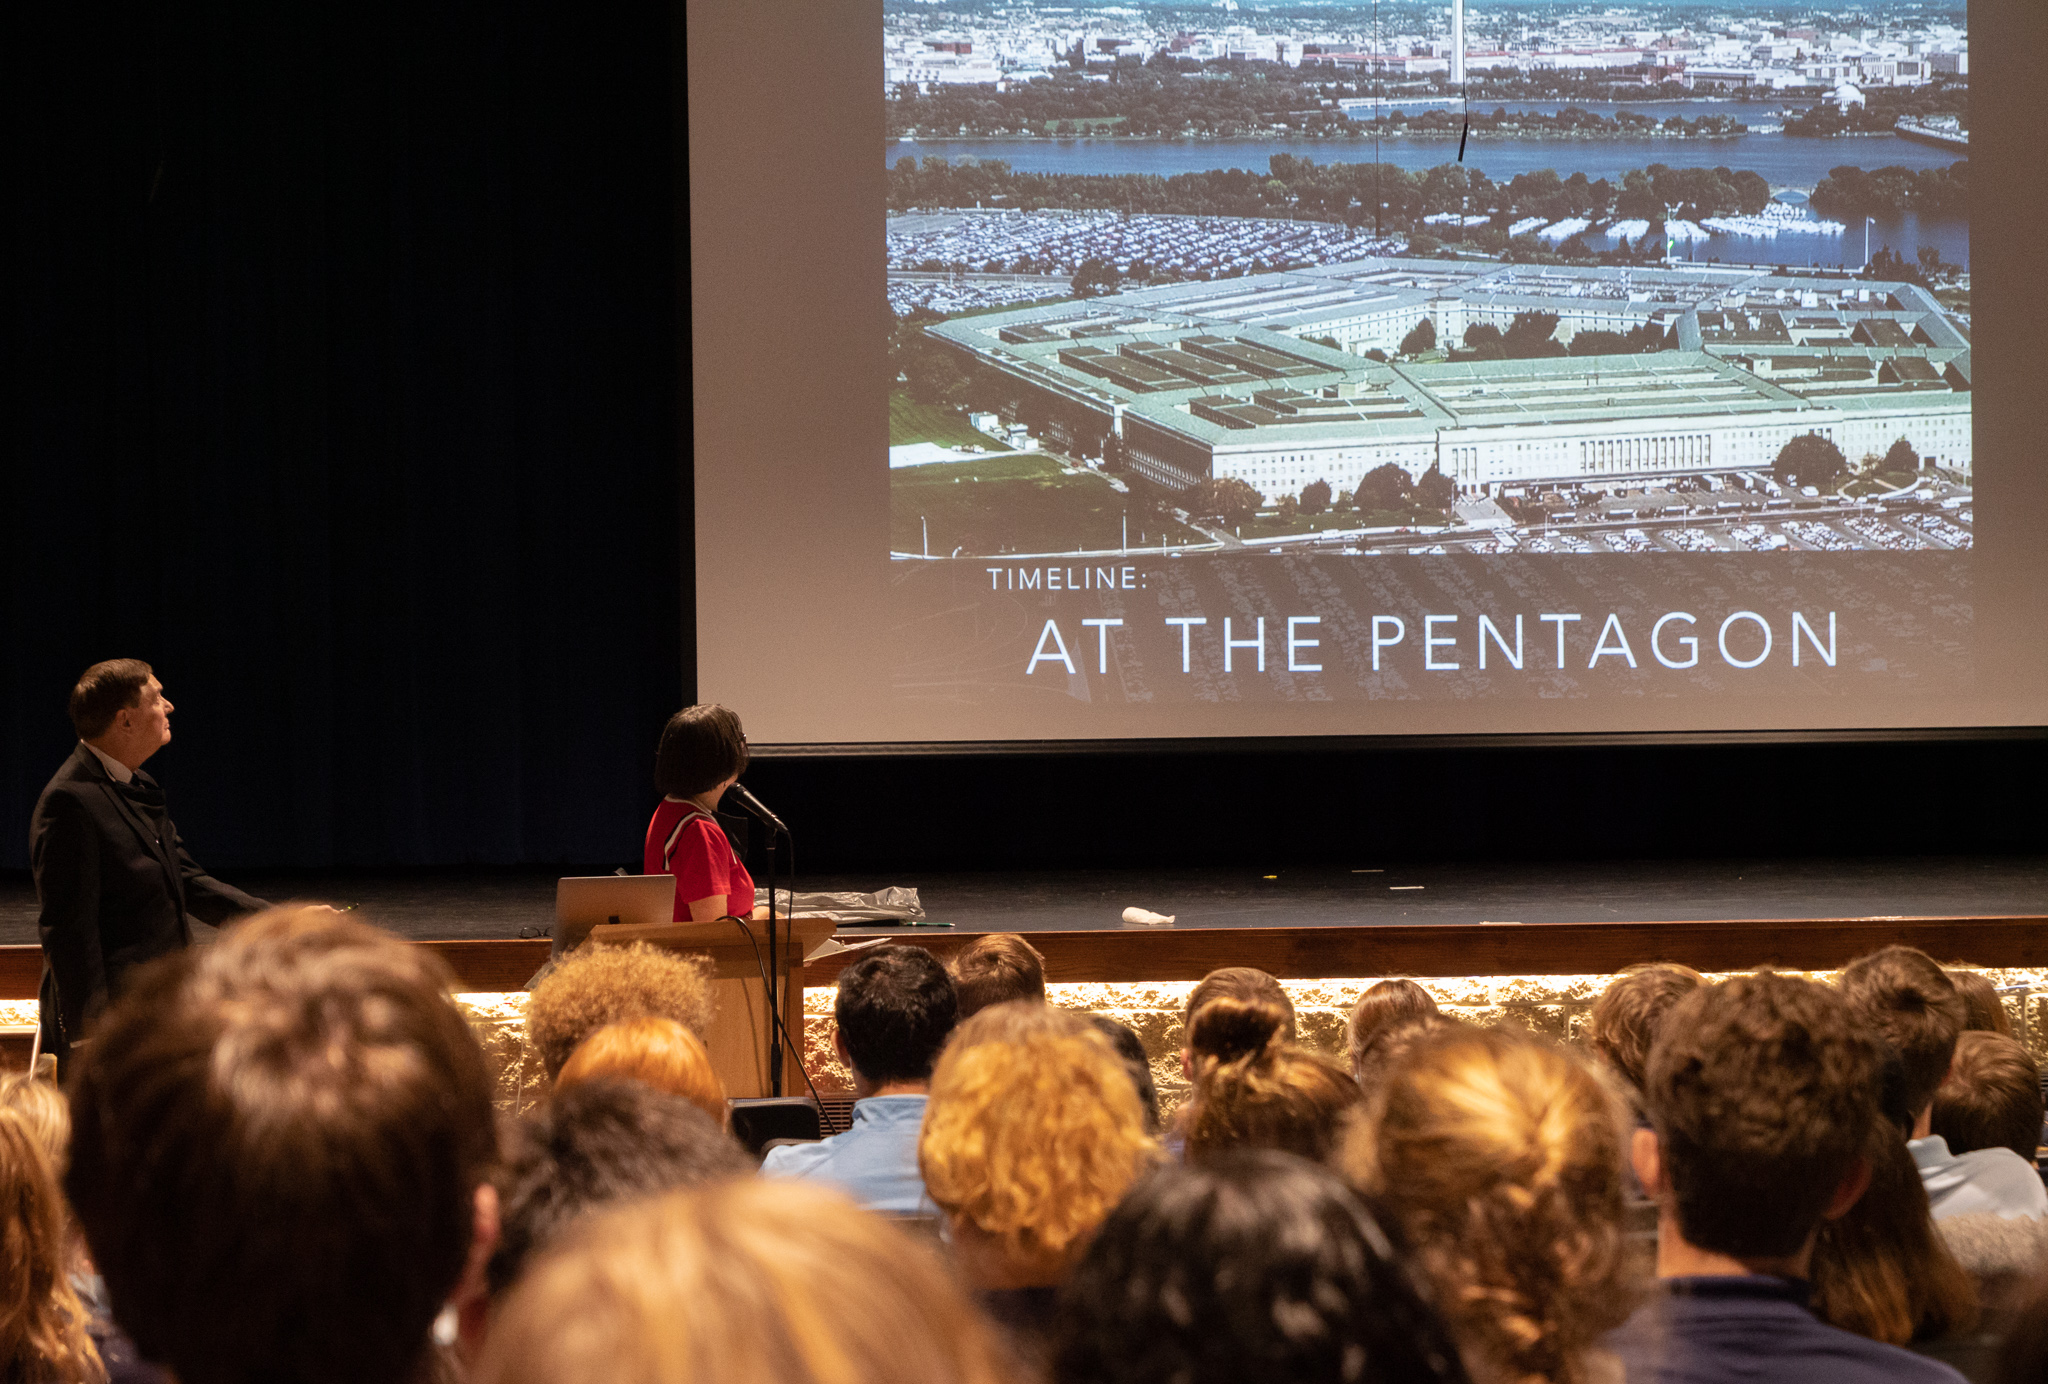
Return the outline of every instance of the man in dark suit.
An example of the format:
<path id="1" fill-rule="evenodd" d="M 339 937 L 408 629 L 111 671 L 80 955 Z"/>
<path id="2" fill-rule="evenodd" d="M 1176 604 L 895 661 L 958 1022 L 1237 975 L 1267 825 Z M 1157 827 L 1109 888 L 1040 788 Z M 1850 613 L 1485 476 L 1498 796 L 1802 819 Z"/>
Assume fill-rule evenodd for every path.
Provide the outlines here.
<path id="1" fill-rule="evenodd" d="M 130 659 L 104 661 L 86 670 L 71 693 L 68 710 L 81 741 L 41 793 L 31 825 L 31 858 L 40 906 L 40 935 L 46 963 L 41 992 L 43 1048 L 61 1055 L 83 1038 L 131 969 L 190 943 L 192 917 L 215 924 L 269 905 L 213 878 L 187 853 L 166 808 L 163 790 L 139 766 L 172 738 L 168 720 L 173 708 L 149 665 Z"/>

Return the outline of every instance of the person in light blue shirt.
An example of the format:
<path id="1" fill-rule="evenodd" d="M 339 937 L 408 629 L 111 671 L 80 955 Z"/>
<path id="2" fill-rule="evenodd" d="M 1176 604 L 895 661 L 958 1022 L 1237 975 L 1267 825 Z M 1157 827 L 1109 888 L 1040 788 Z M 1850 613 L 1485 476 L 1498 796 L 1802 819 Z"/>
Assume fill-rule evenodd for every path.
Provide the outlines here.
<path id="1" fill-rule="evenodd" d="M 762 1163 L 763 1176 L 811 1178 L 839 1186 L 866 1208 L 887 1214 L 936 1216 L 937 1210 L 927 1197 L 918 1164 L 918 1142 L 933 1066 L 956 1021 L 958 996 L 945 968 L 925 948 L 890 944 L 870 951 L 841 972 L 835 1004 L 835 1045 L 840 1058 L 853 1074 L 857 1099 L 851 1128 L 817 1143 L 781 1146 L 770 1151 Z"/>

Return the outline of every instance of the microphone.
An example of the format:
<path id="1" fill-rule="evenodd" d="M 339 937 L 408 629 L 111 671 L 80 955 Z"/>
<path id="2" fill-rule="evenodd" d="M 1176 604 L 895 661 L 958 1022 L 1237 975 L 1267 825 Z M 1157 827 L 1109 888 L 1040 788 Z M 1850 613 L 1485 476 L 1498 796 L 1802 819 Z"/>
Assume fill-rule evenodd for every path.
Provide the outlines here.
<path id="1" fill-rule="evenodd" d="M 788 829 L 781 819 L 742 784 L 735 781 L 727 791 L 728 796 L 746 811 L 760 820 L 773 831 L 789 836 Z"/>

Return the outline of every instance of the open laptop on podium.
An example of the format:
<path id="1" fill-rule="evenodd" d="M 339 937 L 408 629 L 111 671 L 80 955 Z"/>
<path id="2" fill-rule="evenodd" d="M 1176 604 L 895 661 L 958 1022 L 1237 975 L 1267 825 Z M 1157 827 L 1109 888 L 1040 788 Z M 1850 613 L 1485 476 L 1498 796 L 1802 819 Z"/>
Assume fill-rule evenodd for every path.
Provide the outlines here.
<path id="1" fill-rule="evenodd" d="M 674 921 L 677 877 L 667 873 L 651 875 L 607 875 L 588 877 L 564 877 L 558 880 L 556 918 L 552 956 L 558 959 L 582 944 L 596 925 L 657 925 Z"/>

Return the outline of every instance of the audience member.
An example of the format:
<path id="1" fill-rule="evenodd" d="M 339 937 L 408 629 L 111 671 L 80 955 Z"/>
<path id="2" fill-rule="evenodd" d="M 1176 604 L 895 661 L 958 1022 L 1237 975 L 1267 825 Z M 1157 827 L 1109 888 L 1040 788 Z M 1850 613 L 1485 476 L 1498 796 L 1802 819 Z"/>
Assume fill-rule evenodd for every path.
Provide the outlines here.
<path id="1" fill-rule="evenodd" d="M 1640 1099 L 1648 1057 L 1663 1019 L 1673 1005 L 1706 983 L 1694 969 L 1674 963 L 1661 962 L 1638 965 L 1625 970 L 1603 990 L 1591 1010 L 1587 1041 L 1592 1050 L 1626 1085 L 1632 1099 Z"/>
<path id="2" fill-rule="evenodd" d="M 0 1377 L 29 1384 L 102 1384 L 109 1377 L 89 1332 L 87 1311 L 69 1282 L 65 1209 L 48 1156 L 39 1138 L 24 1119 L 10 1110 L 0 1111 L 0 1214 L 0 1340 Z"/>
<path id="3" fill-rule="evenodd" d="M 1451 1384 L 1464 1378 L 1451 1337 L 1407 1280 L 1378 1226 L 1338 1178 L 1322 1167 L 1277 1151 L 1245 1149 L 1196 1167 L 1165 1166 L 1140 1182 L 1109 1216 L 1061 1294 L 1061 1319 L 1053 1376 L 1059 1384 L 1245 1384 L 1252 1380 L 1295 1384 Z"/>
<path id="4" fill-rule="evenodd" d="M 867 1208 L 894 1214 L 933 1214 L 918 1168 L 918 1139 L 935 1061 L 955 1027 L 956 995 L 950 976 L 929 951 L 915 946 L 886 945 L 867 951 L 840 973 L 835 1004 L 835 1046 L 840 1059 L 852 1073 L 857 1097 L 850 1129 L 819 1142 L 771 1148 L 760 1168 L 765 1176 L 814 1178 L 840 1186 Z"/>
<path id="5" fill-rule="evenodd" d="M 1635 1130 L 1632 1151 L 1636 1172 L 1659 1206 L 1658 1295 L 1607 1341 L 1623 1360 L 1628 1380 L 1747 1384 L 1960 1380 L 1949 1367 L 1822 1323 L 1808 1308 L 1807 1277 L 1820 1224 L 1849 1210 L 1872 1177 L 1864 1151 L 1879 1127 L 1874 1089 L 1878 1055 L 1841 994 L 1795 977 L 1764 972 L 1697 989 L 1670 1009 L 1650 1056 L 1643 1093 L 1654 1128 Z"/>
<path id="6" fill-rule="evenodd" d="M 1983 1031 L 2013 1037 L 2011 1022 L 1994 980 L 1980 970 L 1953 966 L 1945 969 L 1965 1005 L 1964 1031 Z"/>
<path id="7" fill-rule="evenodd" d="M 1351 1054 L 1352 1074 L 1364 1097 L 1368 1099 L 1376 1092 L 1386 1076 L 1418 1042 L 1439 1031 L 1456 1027 L 1459 1021 L 1439 1013 L 1392 1020 L 1376 1027 Z"/>
<path id="8" fill-rule="evenodd" d="M 44 1152 L 54 1176 L 61 1179 L 68 1167 L 71 1137 L 70 1104 L 55 1082 L 36 1078 L 24 1071 L 0 1075 L 0 1108 L 10 1111 L 22 1120 Z"/>
<path id="9" fill-rule="evenodd" d="M 917 1155 L 932 1199 L 944 1212 L 956 1261 L 966 1282 L 1028 1352 L 1041 1342 L 1052 1312 L 1054 1289 L 1065 1277 L 1104 1217 L 1156 1158 L 1156 1147 L 1146 1133 L 1141 1104 L 1124 1062 L 1086 1017 L 1040 1005 L 1014 1003 L 987 1009 L 962 1025 L 937 1065 Z"/>
<path id="10" fill-rule="evenodd" d="M 1440 1012 L 1433 997 L 1420 984 L 1405 978 L 1381 980 L 1367 988 L 1354 1003 L 1346 1024 L 1347 1058 L 1355 1079 L 1363 1086 L 1366 1080 L 1361 1073 L 1361 1057 L 1375 1033 L 1388 1025 L 1437 1016 Z"/>
<path id="11" fill-rule="evenodd" d="M 597 1079 L 629 1079 L 686 1099 L 724 1126 L 728 1120 L 727 1097 L 723 1083 L 713 1069 L 707 1050 L 694 1033 L 673 1019 L 645 1016 L 607 1025 L 583 1040 L 563 1066 L 554 1086 L 558 1094 Z"/>
<path id="12" fill-rule="evenodd" d="M 1161 1126 L 1159 1102 L 1156 1083 L 1142 1039 L 1132 1027 L 1102 1014 L 1092 1013 L 1085 1016 L 1109 1041 L 1130 1072 L 1144 1109 L 1146 1133 L 1157 1136 Z"/>
<path id="13" fill-rule="evenodd" d="M 1597 1342 L 1628 1317 L 1634 1295 L 1624 1249 L 1620 1172 L 1628 1120 L 1619 1100 L 1592 1070 L 1557 1045 L 1517 1031 L 1448 1026 L 1420 1039 L 1390 1071 L 1344 1148 L 1344 1168 L 1407 1252 L 1449 1323 L 1473 1378 L 1576 1384 L 1613 1373 Z"/>
<path id="14" fill-rule="evenodd" d="M 1281 1037 L 1286 1015 L 1271 1000 L 1218 997 L 1195 1014 L 1188 1046 L 1195 1055 L 1195 1088 L 1185 1128 L 1186 1158 L 1199 1163 L 1234 1148 L 1271 1148 L 1325 1162 L 1335 1150 L 1344 1117 L 1363 1100 L 1360 1088 L 1348 1072 L 1326 1057 L 1289 1045 Z"/>
<path id="15" fill-rule="evenodd" d="M 453 975 L 433 953 L 322 908 L 270 910 L 240 923 L 207 948 L 172 955 L 143 970 L 109 1012 L 72 1077 L 74 1139 L 67 1188 L 120 1320 L 146 1357 L 167 1366 L 182 1384 L 333 1384 L 410 1380 L 427 1360 L 429 1327 L 448 1298 L 475 1290 L 497 1235 L 497 1195 L 486 1179 L 495 1154 L 491 1077 L 476 1039 L 452 1000 Z"/>
<path id="16" fill-rule="evenodd" d="M 2009 1036 L 1985 1030 L 1970 1030 L 1960 1034 L 1947 1080 L 1937 1089 L 1930 1115 L 1931 1134 L 1943 1138 L 1949 1152 L 1959 1160 L 1984 1149 L 2008 1150 L 2030 1166 L 2036 1163 L 2045 1108 L 2038 1065 L 2026 1048 Z"/>
<path id="17" fill-rule="evenodd" d="M 574 1050 L 591 1034 L 613 1023 L 646 1016 L 666 1017 L 701 1036 L 715 1012 L 707 958 L 640 943 L 621 948 L 587 942 L 559 962 L 534 989 L 527 1003 L 527 1036 L 539 1053 L 550 1081 L 557 1077 Z"/>
<path id="18" fill-rule="evenodd" d="M 999 1344 L 929 1249 L 883 1219 L 863 1212 L 829 1189 L 750 1179 L 715 1184 L 596 1216 L 535 1264 L 509 1297 L 474 1376 L 476 1384 L 888 1384 L 1004 1384 L 1011 1376 Z"/>
<path id="19" fill-rule="evenodd" d="M 1182 1076 L 1191 1083 L 1194 1077 L 1193 1054 L 1188 1044 L 1193 1032 L 1193 1020 L 1202 1007 L 1219 998 L 1268 1001 L 1281 1009 L 1285 1016 L 1283 1026 L 1284 1041 L 1291 1043 L 1297 1040 L 1297 1018 L 1292 1002 L 1277 979 L 1265 971 L 1250 967 L 1226 967 L 1209 972 L 1191 991 L 1184 1002 L 1182 1016 L 1183 1043 L 1182 1058 Z"/>
<path id="20" fill-rule="evenodd" d="M 2048 1215 L 2048 1190 L 2030 1164 L 2007 1148 L 1980 1148 L 1958 1157 L 1932 1128 L 1932 1111 L 1938 1088 L 1949 1073 L 1967 1009 L 1947 974 L 1921 951 L 1895 945 L 1858 959 L 1842 971 L 1840 985 L 1857 1015 L 1888 1043 L 1898 1058 L 1901 1099 L 1915 1119 L 1908 1146 L 1919 1169 L 1936 1220 L 1984 1211 L 2010 1217 Z"/>
<path id="21" fill-rule="evenodd" d="M 2005 1338 L 2001 1350 L 2000 1367 L 1994 1377 L 2002 1384 L 2048 1384 L 2048 1269 L 2042 1269 L 2020 1296 L 2021 1309 L 2015 1314 L 2012 1328 Z"/>
<path id="22" fill-rule="evenodd" d="M 946 964 L 958 997 L 958 1016 L 961 1021 L 992 1005 L 1020 1000 L 1044 1003 L 1046 998 L 1043 956 L 1022 937 L 1015 933 L 986 934 L 954 954 Z"/>
<path id="23" fill-rule="evenodd" d="M 1821 1223 L 1809 1270 L 1811 1311 L 1823 1321 L 1865 1337 L 1895 1345 L 1923 1344 L 1954 1364 L 1953 1348 L 1968 1345 L 1967 1335 L 1978 1321 L 1977 1289 L 1937 1231 L 1913 1159 L 1888 1122 L 1879 1121 L 1865 1151 L 1872 1175 L 1869 1187 L 1843 1215 Z"/>

